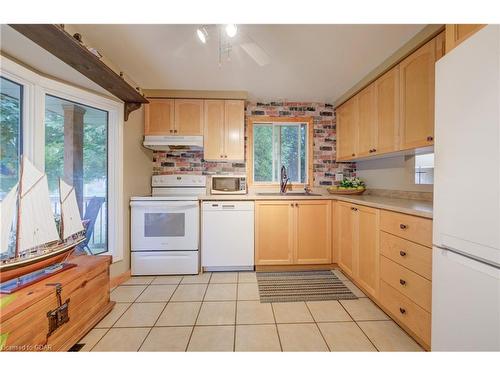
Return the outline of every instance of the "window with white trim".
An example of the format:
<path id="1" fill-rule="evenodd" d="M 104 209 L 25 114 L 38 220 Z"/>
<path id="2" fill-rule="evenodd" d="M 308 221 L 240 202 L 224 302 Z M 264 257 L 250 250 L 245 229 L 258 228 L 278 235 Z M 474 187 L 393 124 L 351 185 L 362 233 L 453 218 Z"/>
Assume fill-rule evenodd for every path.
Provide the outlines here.
<path id="1" fill-rule="evenodd" d="M 123 238 L 122 234 L 123 216 L 122 188 L 123 130 L 123 103 L 40 75 L 0 55 L 1 96 L 0 101 L 0 120 L 2 125 L 0 158 L 0 201 L 13 182 L 18 180 L 18 161 L 21 154 L 26 155 L 40 169 L 48 175 L 50 192 L 54 197 L 54 215 L 58 215 L 57 181 L 59 177 L 75 187 L 82 217 L 88 220 L 88 249 L 95 254 L 108 254 L 113 256 L 113 262 L 123 259 Z"/>

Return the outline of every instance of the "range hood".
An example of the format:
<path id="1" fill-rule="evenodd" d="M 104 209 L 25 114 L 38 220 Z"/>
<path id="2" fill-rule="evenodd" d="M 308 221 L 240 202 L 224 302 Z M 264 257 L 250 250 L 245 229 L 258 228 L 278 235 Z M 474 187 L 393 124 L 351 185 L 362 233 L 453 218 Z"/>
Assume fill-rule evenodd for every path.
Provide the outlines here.
<path id="1" fill-rule="evenodd" d="M 203 136 L 145 136 L 144 139 L 143 146 L 150 149 L 155 150 L 163 151 L 174 150 L 203 150 Z"/>

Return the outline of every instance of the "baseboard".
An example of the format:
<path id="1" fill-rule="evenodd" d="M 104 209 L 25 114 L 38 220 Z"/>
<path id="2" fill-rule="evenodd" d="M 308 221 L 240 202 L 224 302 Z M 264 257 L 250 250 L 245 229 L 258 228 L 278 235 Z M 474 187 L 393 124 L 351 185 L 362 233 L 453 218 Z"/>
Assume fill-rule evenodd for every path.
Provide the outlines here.
<path id="1" fill-rule="evenodd" d="M 259 265 L 255 267 L 257 272 L 261 271 L 265 272 L 294 271 L 300 271 L 323 270 L 330 270 L 338 268 L 336 262 L 331 264 L 306 265 Z"/>
<path id="2" fill-rule="evenodd" d="M 110 279 L 110 288 L 113 288 L 121 284 L 127 280 L 131 277 L 131 271 L 129 270 L 121 274 Z"/>

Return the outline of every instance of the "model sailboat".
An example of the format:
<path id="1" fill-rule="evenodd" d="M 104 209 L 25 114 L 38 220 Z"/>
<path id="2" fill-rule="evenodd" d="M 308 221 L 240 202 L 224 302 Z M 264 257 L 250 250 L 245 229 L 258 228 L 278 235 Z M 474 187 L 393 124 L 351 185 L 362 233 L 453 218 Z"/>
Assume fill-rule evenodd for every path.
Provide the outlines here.
<path id="1" fill-rule="evenodd" d="M 60 262 L 79 244 L 85 240 L 85 232 L 81 219 L 74 188 L 61 180 L 59 184 L 61 209 L 61 218 L 60 227 L 58 232 L 50 202 L 47 176 L 36 168 L 27 158 L 23 157 L 21 165 L 21 175 L 20 180 L 5 197 L 0 204 L 0 217 L 1 221 L 0 242 L 0 281 L 4 281 L 19 277 L 40 269 Z M 16 237 L 14 249 L 12 249 L 13 236 L 14 232 Z"/>

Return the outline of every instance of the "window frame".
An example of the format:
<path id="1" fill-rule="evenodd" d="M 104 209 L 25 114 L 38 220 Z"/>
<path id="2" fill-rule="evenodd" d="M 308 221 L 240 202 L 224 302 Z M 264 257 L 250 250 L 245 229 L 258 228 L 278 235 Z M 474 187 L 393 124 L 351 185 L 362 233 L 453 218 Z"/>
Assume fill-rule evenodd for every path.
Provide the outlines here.
<path id="1" fill-rule="evenodd" d="M 45 170 L 45 95 L 51 95 L 100 109 L 108 112 L 108 223 L 108 251 L 98 255 L 111 255 L 113 263 L 123 260 L 124 256 L 122 231 L 124 226 L 123 203 L 123 138 L 124 106 L 122 101 L 43 76 L 1 55 L 0 56 L 0 75 L 22 85 L 23 85 L 23 126 L 22 130 L 23 146 L 23 152 L 40 170 Z"/>
<path id="2" fill-rule="evenodd" d="M 295 184 L 313 187 L 314 178 L 313 171 L 313 161 L 314 157 L 313 152 L 313 144 L 314 121 L 313 117 L 289 117 L 267 116 L 247 116 L 247 137 L 246 156 L 247 164 L 246 171 L 248 185 L 254 187 L 275 187 L 279 186 L 279 182 L 254 182 L 254 159 L 253 155 L 254 147 L 253 136 L 254 128 L 254 124 L 272 124 L 276 123 L 301 124 L 306 124 L 307 138 L 306 161 L 307 178 L 305 183 L 291 183 L 292 187 Z"/>

